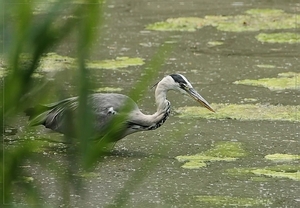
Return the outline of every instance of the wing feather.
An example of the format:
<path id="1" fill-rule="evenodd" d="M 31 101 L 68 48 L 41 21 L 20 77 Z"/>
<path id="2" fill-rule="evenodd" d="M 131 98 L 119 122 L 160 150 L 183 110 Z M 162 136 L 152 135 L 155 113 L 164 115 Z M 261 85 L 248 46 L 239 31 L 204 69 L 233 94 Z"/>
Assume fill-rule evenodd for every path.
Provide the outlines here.
<path id="1" fill-rule="evenodd" d="M 124 104 L 128 102 L 132 107 L 132 109 L 137 109 L 137 105 L 133 100 L 126 96 L 121 94 L 107 93 L 98 93 L 92 94 L 88 97 L 88 104 L 94 116 L 94 127 L 95 131 L 100 132 L 105 128 L 106 128 L 115 114 L 121 114 Z M 48 128 L 61 133 L 66 134 L 66 125 L 64 125 L 64 122 L 69 122 L 68 112 L 72 114 L 72 119 L 73 115 L 76 116 L 79 104 L 78 97 L 72 97 L 67 99 L 54 103 L 43 105 L 43 110 L 36 115 L 29 114 L 30 118 L 33 118 L 30 122 L 31 125 L 37 125 L 41 124 Z"/>

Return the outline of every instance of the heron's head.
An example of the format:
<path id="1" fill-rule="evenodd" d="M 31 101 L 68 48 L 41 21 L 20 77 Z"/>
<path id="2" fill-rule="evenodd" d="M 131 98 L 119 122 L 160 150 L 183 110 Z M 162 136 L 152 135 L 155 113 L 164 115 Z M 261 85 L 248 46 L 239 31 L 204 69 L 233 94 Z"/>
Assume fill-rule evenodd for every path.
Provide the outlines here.
<path id="1" fill-rule="evenodd" d="M 186 94 L 193 98 L 203 106 L 209 110 L 213 112 L 215 112 L 207 101 L 194 89 L 192 85 L 183 75 L 179 74 L 172 74 L 168 76 L 167 76 L 169 88 L 170 89 L 176 90 L 184 94 Z M 170 79 L 171 78 L 173 79 Z"/>

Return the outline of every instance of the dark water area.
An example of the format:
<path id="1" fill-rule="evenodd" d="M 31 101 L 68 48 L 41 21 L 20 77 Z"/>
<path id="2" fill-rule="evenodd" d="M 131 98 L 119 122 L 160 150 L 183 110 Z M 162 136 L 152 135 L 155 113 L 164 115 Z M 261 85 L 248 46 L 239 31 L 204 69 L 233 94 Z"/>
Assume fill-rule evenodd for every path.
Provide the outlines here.
<path id="1" fill-rule="evenodd" d="M 162 127 L 154 131 L 144 132 L 133 134 L 118 142 L 112 153 L 104 158 L 92 173 L 82 175 L 85 193 L 84 197 L 74 192 L 70 197 L 70 207 L 104 207 L 111 204 L 120 191 L 127 192 L 129 199 L 124 207 L 290 207 L 300 207 L 300 159 L 296 157 L 300 155 L 299 121 L 263 120 L 255 120 L 188 118 L 180 118 L 174 110 L 180 107 L 198 105 L 192 100 L 184 97 L 179 99 L 179 94 L 170 91 L 168 97 L 173 109 L 171 116 Z M 295 0 L 283 1 L 245 1 L 223 0 L 210 1 L 172 0 L 163 1 L 127 0 L 123 1 L 109 0 L 105 2 L 104 21 L 102 28 L 94 28 L 100 32 L 93 45 L 90 60 L 116 59 L 118 57 L 139 57 L 148 62 L 163 42 L 168 40 L 174 47 L 159 74 L 156 81 L 169 74 L 180 73 L 187 77 L 199 93 L 211 103 L 244 104 L 246 99 L 251 99 L 251 104 L 299 106 L 300 100 L 299 80 L 295 79 L 295 89 L 271 90 L 265 87 L 233 84 L 236 80 L 269 78 L 278 77 L 278 73 L 291 72 L 299 73 L 299 63 L 300 43 L 263 43 L 254 38 L 263 31 L 246 31 L 240 32 L 222 31 L 211 25 L 190 32 L 184 31 L 158 31 L 146 29 L 147 25 L 179 17 L 232 16 L 241 15 L 251 9 L 280 9 L 287 13 L 300 14 L 300 2 Z M 90 69 L 93 76 L 93 87 L 98 88 L 103 87 L 122 88 L 121 94 L 127 94 L 143 73 L 143 66 L 128 66 L 126 70 Z M 231 161 L 215 161 L 207 159 L 205 168 L 183 168 L 184 162 L 176 160 L 176 156 L 200 154 L 215 147 L 219 143 L 239 143 L 246 154 Z M 40 165 L 30 164 L 31 177 L 39 183 L 48 204 L 57 203 L 61 200 L 59 184 L 54 173 L 46 173 Z M 54 94 L 49 96 L 49 102 L 64 96 L 76 96 L 76 79 L 68 69 L 53 76 L 49 88 Z M 16 120 L 14 125 L 29 138 L 35 138 L 37 134 L 49 139 L 60 139 L 60 134 L 50 133 L 42 127 L 27 127 L 27 118 L 21 114 Z M 53 52 L 63 56 L 75 57 L 76 38 L 71 36 L 69 40 L 60 45 Z M 149 89 L 144 98 L 137 103 L 144 113 L 155 113 L 154 91 Z M 64 166 L 65 153 L 50 151 L 40 155 L 46 159 L 56 157 L 58 164 Z M 276 154 L 295 155 L 293 160 L 267 160 L 266 156 Z M 262 32 L 290 32 L 300 34 L 300 27 L 286 29 L 272 29 Z M 287 166 L 281 170 L 273 171 L 279 166 Z M 279 175 L 282 173 L 293 173 L 293 176 Z M 208 44 L 218 41 L 223 44 L 218 45 Z M 268 172 L 258 172 L 265 168 Z M 145 173 L 141 179 L 139 172 Z"/>

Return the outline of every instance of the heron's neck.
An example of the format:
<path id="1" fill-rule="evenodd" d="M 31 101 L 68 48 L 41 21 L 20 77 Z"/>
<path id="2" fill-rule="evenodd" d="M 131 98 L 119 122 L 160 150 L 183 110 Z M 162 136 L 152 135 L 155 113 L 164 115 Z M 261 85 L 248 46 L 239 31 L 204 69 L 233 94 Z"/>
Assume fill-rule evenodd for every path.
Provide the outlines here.
<path id="1" fill-rule="evenodd" d="M 166 98 L 166 94 L 168 90 L 167 85 L 165 85 L 162 81 L 158 83 L 158 84 L 155 91 L 155 98 L 157 107 L 157 111 L 154 114 L 150 115 L 143 114 L 142 112 L 138 111 L 138 114 L 134 114 L 132 117 L 133 122 L 131 123 L 136 124 L 130 128 L 135 130 L 133 131 L 149 130 L 153 130 L 159 127 L 165 122 L 168 117 L 170 113 L 170 103 Z"/>
<path id="2" fill-rule="evenodd" d="M 161 114 L 165 113 L 170 107 L 170 102 L 166 99 L 166 95 L 168 90 L 164 84 L 164 83 L 159 82 L 161 83 L 158 83 L 157 87 L 155 91 L 155 97 L 157 108 L 157 112 L 155 113 Z"/>
<path id="3" fill-rule="evenodd" d="M 146 117 L 150 117 L 146 120 L 151 121 L 151 124 L 145 129 L 149 130 L 153 130 L 159 127 L 165 122 L 168 117 L 170 113 L 170 103 L 166 98 L 167 88 L 166 90 L 165 86 L 159 83 L 155 91 L 155 98 L 157 106 L 157 110 L 154 114 L 146 116 Z"/>

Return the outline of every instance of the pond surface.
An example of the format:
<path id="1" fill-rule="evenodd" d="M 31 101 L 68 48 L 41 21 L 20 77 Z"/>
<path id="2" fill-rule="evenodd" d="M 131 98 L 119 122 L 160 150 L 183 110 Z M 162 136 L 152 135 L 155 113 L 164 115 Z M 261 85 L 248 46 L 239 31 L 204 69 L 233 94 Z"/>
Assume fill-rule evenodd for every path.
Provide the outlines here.
<path id="1" fill-rule="evenodd" d="M 300 152 L 299 119 L 294 115 L 299 113 L 300 94 L 299 65 L 299 56 L 300 16 L 294 16 L 294 27 L 285 29 L 272 28 L 252 31 L 228 31 L 220 30 L 212 24 L 190 31 L 160 31 L 147 29 L 148 25 L 165 21 L 170 18 L 215 16 L 215 18 L 230 16 L 234 18 L 234 24 L 243 24 L 247 26 L 248 22 L 238 22 L 235 16 L 248 14 L 244 12 L 255 9 L 266 10 L 276 9 L 292 15 L 300 13 L 300 3 L 295 1 L 262 1 L 206 0 L 196 1 L 160 0 L 144 1 L 128 0 L 123 1 L 111 0 L 106 2 L 104 30 L 96 40 L 91 58 L 92 63 L 103 60 L 112 60 L 116 61 L 129 58 L 138 58 L 140 64 L 131 64 L 121 69 L 90 67 L 95 76 L 94 88 L 127 94 L 143 72 L 143 62 L 149 61 L 160 45 L 166 40 L 175 46 L 156 80 L 168 74 L 181 73 L 189 79 L 197 91 L 212 104 L 219 105 L 233 104 L 240 105 L 246 104 L 255 106 L 274 107 L 274 114 L 288 106 L 292 119 L 240 119 L 229 115 L 220 117 L 217 110 L 216 116 L 202 117 L 183 116 L 175 110 L 181 107 L 192 107 L 198 104 L 187 98 L 179 98 L 178 94 L 170 92 L 168 96 L 173 108 L 173 113 L 163 126 L 155 131 L 136 133 L 118 142 L 112 154 L 106 157 L 92 173 L 82 174 L 86 193 L 84 198 L 75 193 L 70 197 L 72 206 L 102 207 L 111 204 L 121 190 L 129 196 L 129 200 L 125 203 L 126 207 L 289 207 L 300 207 Z M 39 182 L 49 203 L 59 201 L 60 191 L 53 175 L 41 171 L 42 167 L 31 165 L 32 179 Z M 75 96 L 75 82 L 68 67 L 67 69 L 51 76 L 52 82 L 51 90 L 55 93 L 62 89 L 66 89 L 60 95 Z M 238 83 L 244 80 L 256 80 L 276 78 L 282 73 L 289 73 L 289 86 L 273 90 L 262 85 Z M 260 33 L 293 33 L 293 41 L 282 41 L 276 42 L 276 38 L 270 42 L 260 41 L 256 38 Z M 146 97 L 137 103 L 145 113 L 153 113 L 156 108 L 154 102 L 154 92 L 150 89 Z M 75 45 L 69 42 L 60 46 L 54 53 L 72 58 Z M 59 134 L 46 132 L 43 127 L 35 127 L 32 134 L 33 139 L 37 133 L 47 138 L 59 138 Z M 58 152 L 45 152 L 41 155 L 46 159 L 53 156 L 62 165 L 65 154 Z M 295 159 L 270 160 L 267 155 L 276 155 Z M 25 129 L 26 118 L 21 115 L 19 128 Z M 229 155 L 237 146 L 243 154 L 235 156 Z M 197 163 L 192 167 L 186 168 L 186 161 Z M 278 21 L 268 15 L 267 21 Z M 218 146 L 223 144 L 228 144 L 224 149 Z M 53 95 L 51 101 L 58 99 Z M 203 157 L 197 160 L 197 155 Z M 259 114 L 259 110 L 252 113 Z M 295 85 L 291 87 L 293 80 Z"/>

